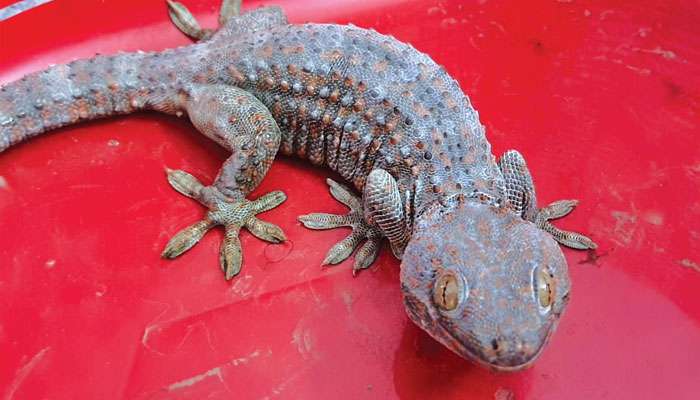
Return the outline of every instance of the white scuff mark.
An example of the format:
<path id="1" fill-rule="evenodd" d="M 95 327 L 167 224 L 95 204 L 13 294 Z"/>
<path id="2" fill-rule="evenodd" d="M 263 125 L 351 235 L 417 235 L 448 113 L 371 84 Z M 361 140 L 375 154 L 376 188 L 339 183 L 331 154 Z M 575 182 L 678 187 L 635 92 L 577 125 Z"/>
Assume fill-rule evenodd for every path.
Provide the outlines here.
<path id="1" fill-rule="evenodd" d="M 247 364 L 251 360 L 260 356 L 263 353 L 257 349 L 246 356 L 233 359 L 225 363 L 204 372 L 171 384 L 167 388 L 168 391 L 174 391 L 188 387 L 190 387 L 195 384 L 204 380 L 207 378 L 216 376 L 228 392 L 230 391 L 223 377 L 223 369 L 227 366 L 237 366 Z M 271 351 L 268 349 L 267 356 L 271 355 Z"/>
<path id="2" fill-rule="evenodd" d="M 231 292 L 240 296 L 243 298 L 247 298 L 253 291 L 253 279 L 252 275 L 245 275 L 245 276 L 237 278 L 235 282 L 231 287 Z"/>
<path id="3" fill-rule="evenodd" d="M 8 185 L 6 179 L 2 176 L 0 176 L 0 189 L 4 189 L 8 187 Z"/>
<path id="4" fill-rule="evenodd" d="M 458 23 L 458 21 L 456 18 L 450 17 L 451 18 L 446 18 L 441 21 L 440 25 L 442 28 L 446 28 L 452 25 L 454 25 Z"/>
<path id="5" fill-rule="evenodd" d="M 285 389 L 289 386 L 289 384 L 298 378 L 303 374 L 305 374 L 310 368 L 309 364 L 307 366 L 300 370 L 295 373 L 277 385 L 271 390 L 270 395 L 267 395 L 261 398 L 261 400 L 269 400 L 273 397 L 276 397 L 283 393 Z"/>
<path id="6" fill-rule="evenodd" d="M 492 25 L 498 29 L 501 33 L 506 34 L 506 33 L 505 29 L 503 25 L 495 21 L 489 21 L 489 24 Z"/>
<path id="7" fill-rule="evenodd" d="M 677 57 L 676 53 L 670 50 L 666 50 L 658 46 L 652 49 L 635 48 L 631 49 L 634 51 L 651 54 L 658 55 L 666 59 L 676 59 Z"/>
<path id="8" fill-rule="evenodd" d="M 468 41 L 473 48 L 477 50 L 481 50 L 476 44 L 476 43 L 473 36 L 470 36 Z"/>
<path id="9" fill-rule="evenodd" d="M 647 212 L 644 217 L 645 221 L 651 224 L 659 226 L 663 224 L 664 220 L 664 216 L 660 213 L 656 212 Z"/>
<path id="10" fill-rule="evenodd" d="M 145 328 L 144 333 L 141 340 L 142 344 L 143 347 L 148 350 L 159 355 L 165 355 L 165 353 L 163 353 L 150 346 L 148 342 L 149 342 L 149 338 L 151 334 L 154 330 L 160 331 L 160 329 L 161 329 L 159 325 L 150 325 Z"/>
<path id="11" fill-rule="evenodd" d="M 114 139 L 110 139 L 107 143 L 108 146 L 111 147 L 117 147 L 121 144 L 120 143 L 118 140 Z"/>
<path id="12" fill-rule="evenodd" d="M 642 27 L 638 29 L 638 35 L 643 38 L 648 36 L 652 29 L 648 27 Z"/>
<path id="13" fill-rule="evenodd" d="M 625 65 L 626 68 L 639 74 L 639 75 L 646 76 L 650 75 L 652 71 L 646 68 L 643 68 L 630 65 Z"/>
<path id="14" fill-rule="evenodd" d="M 192 324 L 187 325 L 185 329 L 186 331 L 179 343 L 175 347 L 173 351 L 178 351 L 184 344 L 193 333 L 197 327 L 201 326 L 205 333 L 206 338 L 210 348 L 215 351 L 211 341 L 210 332 L 206 324 L 202 321 L 198 321 Z M 151 346 L 148 343 L 151 332 L 156 329 L 159 331 L 162 329 L 159 324 L 156 324 L 147 326 L 142 337 L 142 345 L 149 350 L 161 355 L 165 354 L 155 349 Z"/>
<path id="15" fill-rule="evenodd" d="M 233 359 L 232 360 L 227 363 L 234 366 L 236 366 L 246 364 L 251 360 L 260 356 L 261 354 L 260 350 L 256 349 L 255 351 L 244 357 Z M 268 355 L 272 354 L 269 350 Z"/>
<path id="16" fill-rule="evenodd" d="M 605 10 L 601 12 L 599 18 L 601 21 L 604 20 L 610 15 L 614 14 L 614 10 Z"/>
<path id="17" fill-rule="evenodd" d="M 162 318 L 170 309 L 171 305 L 167 303 L 149 299 L 142 299 L 142 301 L 147 302 L 154 303 L 160 305 L 164 305 L 165 307 L 154 319 L 150 321 L 144 331 L 144 333 L 142 336 L 142 343 L 143 347 L 157 354 L 161 355 L 165 355 L 165 354 L 153 348 L 148 344 L 148 340 L 150 335 L 153 330 L 160 330 L 161 328 L 159 324 Z M 182 304 L 180 304 L 180 308 L 182 308 Z"/>
<path id="18" fill-rule="evenodd" d="M 430 16 L 438 14 L 446 15 L 448 13 L 445 9 L 443 4 L 439 3 L 437 4 L 439 5 L 428 8 L 427 13 Z"/>
<path id="19" fill-rule="evenodd" d="M 341 291 L 341 296 L 346 308 L 348 314 L 352 314 L 352 308 L 354 301 L 353 297 L 352 297 L 351 293 L 347 292 L 348 291 L 343 291 L 342 293 Z"/>
<path id="20" fill-rule="evenodd" d="M 613 210 L 610 214 L 615 220 L 615 225 L 613 229 L 613 236 L 612 240 L 621 246 L 625 247 L 631 245 L 637 229 L 637 219 L 636 215 L 623 211 Z"/>
<path id="21" fill-rule="evenodd" d="M 45 347 L 36 354 L 23 366 L 18 370 L 4 397 L 4 400 L 10 400 L 13 398 L 16 391 L 31 372 L 43 358 L 46 353 L 51 347 Z"/>
<path id="22" fill-rule="evenodd" d="M 50 269 L 54 268 L 56 263 L 56 260 L 54 259 L 50 259 L 45 262 L 45 268 Z"/>
<path id="23" fill-rule="evenodd" d="M 691 260 L 686 258 L 679 261 L 679 264 L 685 267 L 697 271 L 695 272 L 700 272 L 700 265 L 699 265 L 695 262 Z"/>
<path id="24" fill-rule="evenodd" d="M 306 283 L 308 287 L 314 301 L 317 305 L 321 308 L 325 307 L 325 304 L 323 304 L 320 298 L 313 287 L 311 281 L 307 281 Z"/>
<path id="25" fill-rule="evenodd" d="M 638 67 L 624 63 L 622 59 L 613 58 L 609 58 L 605 55 L 599 55 L 591 58 L 597 61 L 604 61 L 614 63 L 612 64 L 622 65 L 626 68 L 639 74 L 643 76 L 647 76 L 651 74 L 651 70 L 644 68 Z M 615 50 L 618 51 L 618 49 Z"/>
<path id="26" fill-rule="evenodd" d="M 292 339 L 290 343 L 296 345 L 298 351 L 302 356 L 307 357 L 311 351 L 313 346 L 313 341 L 310 330 L 304 326 L 304 321 L 302 318 L 297 324 L 292 334 Z"/>
<path id="27" fill-rule="evenodd" d="M 215 367 L 201 374 L 196 375 L 186 379 L 176 382 L 168 386 L 168 391 L 173 391 L 181 389 L 187 387 L 189 387 L 207 378 L 207 377 L 216 376 L 223 382 L 223 378 L 221 374 L 221 367 Z"/>

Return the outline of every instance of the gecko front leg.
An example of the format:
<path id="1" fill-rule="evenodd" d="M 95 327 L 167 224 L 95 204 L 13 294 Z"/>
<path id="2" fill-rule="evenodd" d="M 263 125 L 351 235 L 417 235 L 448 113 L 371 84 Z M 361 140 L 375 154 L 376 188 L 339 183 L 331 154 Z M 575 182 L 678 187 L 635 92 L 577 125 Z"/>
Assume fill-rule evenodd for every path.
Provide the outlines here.
<path id="1" fill-rule="evenodd" d="M 364 218 L 364 211 L 361 199 L 344 186 L 328 178 L 326 181 L 329 186 L 331 194 L 334 198 L 348 207 L 351 211 L 345 215 L 341 215 L 322 213 L 315 213 L 299 216 L 298 220 L 308 228 L 319 230 L 332 229 L 340 227 L 352 227 L 352 233 L 344 239 L 333 246 L 328 252 L 322 263 L 324 265 L 331 265 L 338 264 L 348 258 L 363 241 L 367 241 L 356 254 L 353 269 L 353 275 L 357 274 L 360 270 L 368 268 L 377 257 L 382 239 L 382 233 L 377 227 L 367 223 Z"/>
<path id="2" fill-rule="evenodd" d="M 284 241 L 285 237 L 281 229 L 275 225 L 257 219 L 254 215 L 274 208 L 286 199 L 285 194 L 277 190 L 252 201 L 245 198 L 261 181 L 271 165 L 279 146 L 281 135 L 279 128 L 265 106 L 249 93 L 237 88 L 217 85 L 192 87 L 188 92 L 183 105 L 195 127 L 204 134 L 230 150 L 232 154 L 224 163 L 213 185 L 204 186 L 192 176 L 180 170 L 168 170 L 168 182 L 179 192 L 198 201 L 209 208 L 206 218 L 180 231 L 170 240 L 162 254 L 163 258 L 175 258 L 195 245 L 208 230 L 218 225 L 225 226 L 226 234 L 220 253 L 220 263 L 227 280 L 240 273 L 242 254 L 238 234 L 243 226 L 258 238 L 275 243 Z"/>
<path id="3" fill-rule="evenodd" d="M 345 215 L 318 213 L 303 215 L 298 218 L 308 229 L 331 229 L 339 227 L 352 227 L 352 234 L 332 247 L 324 260 L 322 264 L 337 264 L 348 258 L 364 239 L 366 242 L 356 254 L 353 269 L 353 275 L 357 274 L 360 270 L 368 268 L 377 257 L 383 236 L 388 238 L 394 255 L 400 259 L 409 238 L 409 233 L 404 216 L 404 212 L 396 182 L 389 173 L 381 169 L 375 169 L 369 174 L 364 189 L 362 199 L 352 194 L 349 189 L 330 179 L 327 180 L 332 196 L 350 208 L 350 212 Z"/>
<path id="4" fill-rule="evenodd" d="M 569 214 L 578 203 L 578 200 L 564 200 L 556 201 L 538 210 L 533 180 L 522 155 L 517 150 L 509 150 L 502 155 L 498 164 L 505 178 L 507 203 L 510 208 L 524 219 L 534 223 L 541 229 L 549 233 L 556 241 L 565 246 L 577 249 L 594 249 L 598 246 L 589 238 L 579 233 L 562 230 L 553 225 L 548 221 L 563 217 Z"/>

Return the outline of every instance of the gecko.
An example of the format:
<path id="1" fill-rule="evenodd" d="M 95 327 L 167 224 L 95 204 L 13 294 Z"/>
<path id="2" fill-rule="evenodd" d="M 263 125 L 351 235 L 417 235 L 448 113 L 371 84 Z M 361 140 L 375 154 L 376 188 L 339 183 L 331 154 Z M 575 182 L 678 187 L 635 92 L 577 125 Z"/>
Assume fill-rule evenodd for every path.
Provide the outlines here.
<path id="1" fill-rule="evenodd" d="M 169 16 L 177 28 L 194 40 L 192 44 L 162 51 L 99 55 L 32 73 L 0 87 L 0 152 L 44 132 L 83 121 L 143 111 L 154 111 L 188 118 L 196 129 L 231 153 L 209 186 L 183 170 L 165 169 L 168 182 L 176 191 L 201 203 L 208 211 L 205 217 L 173 235 L 161 255 L 172 260 L 191 248 L 216 225 L 226 229 L 218 260 L 227 281 L 239 274 L 243 256 L 238 234 L 243 227 L 256 237 L 275 244 L 287 240 L 281 228 L 257 216 L 287 200 L 283 191 L 273 191 L 253 200 L 248 197 L 265 176 L 277 154 L 295 156 L 337 172 L 354 190 L 328 178 L 331 195 L 350 209 L 347 214 L 312 213 L 298 218 L 309 229 L 351 228 L 351 234 L 330 248 L 322 264 L 334 266 L 354 255 L 353 275 L 373 264 L 385 238 L 400 264 L 400 282 L 405 310 L 415 324 L 456 354 L 496 371 L 515 371 L 531 366 L 544 349 L 568 302 L 571 284 L 560 244 L 577 249 L 596 249 L 596 244 L 583 234 L 557 229 L 550 221 L 565 216 L 578 204 L 575 200 L 559 200 L 539 209 L 531 174 L 521 153 L 512 149 L 495 158 L 476 110 L 456 81 L 427 55 L 388 35 L 350 25 L 289 23 L 280 7 L 268 6 L 241 13 L 241 0 L 222 0 L 218 29 L 204 29 L 182 3 L 167 0 Z"/>

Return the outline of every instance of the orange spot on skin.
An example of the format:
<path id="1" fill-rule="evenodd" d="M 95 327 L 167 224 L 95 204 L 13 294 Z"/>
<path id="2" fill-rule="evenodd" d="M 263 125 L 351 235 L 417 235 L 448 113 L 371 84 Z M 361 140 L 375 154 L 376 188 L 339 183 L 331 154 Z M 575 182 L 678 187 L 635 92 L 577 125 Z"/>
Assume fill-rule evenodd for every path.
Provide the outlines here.
<path id="1" fill-rule="evenodd" d="M 228 68 L 228 72 L 231 77 L 236 81 L 239 82 L 243 82 L 245 79 L 244 75 L 234 66 L 229 66 Z"/>
<path id="2" fill-rule="evenodd" d="M 340 60 L 343 56 L 343 52 L 337 49 L 333 49 L 333 50 L 321 53 L 321 59 L 328 62 L 334 62 Z"/>
<path id="3" fill-rule="evenodd" d="M 388 61 L 384 60 L 382 60 L 374 64 L 373 68 L 374 72 L 378 72 L 377 73 L 386 71 L 386 70 L 388 66 Z"/>
<path id="4" fill-rule="evenodd" d="M 424 117 L 431 115 L 430 114 L 429 110 L 425 107 L 423 103 L 417 101 L 413 103 L 413 109 L 417 116 Z"/>
<path id="5" fill-rule="evenodd" d="M 296 45 L 294 46 L 286 46 L 282 48 L 282 51 L 285 55 L 300 54 L 304 52 L 304 46 L 300 45 Z"/>

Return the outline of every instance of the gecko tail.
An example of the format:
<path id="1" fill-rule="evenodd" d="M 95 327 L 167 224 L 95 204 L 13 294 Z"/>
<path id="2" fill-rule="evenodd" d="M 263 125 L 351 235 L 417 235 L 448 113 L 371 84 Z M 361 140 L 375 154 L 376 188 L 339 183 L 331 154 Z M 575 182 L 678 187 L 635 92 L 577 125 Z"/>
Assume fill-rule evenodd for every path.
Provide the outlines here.
<path id="1" fill-rule="evenodd" d="M 0 152 L 39 134 L 61 127 L 85 121 L 147 109 L 156 109 L 175 112 L 176 106 L 172 104 L 175 76 L 171 53 L 150 53 L 136 52 L 78 60 L 68 64 L 52 66 L 45 70 L 33 73 L 0 87 Z"/>

